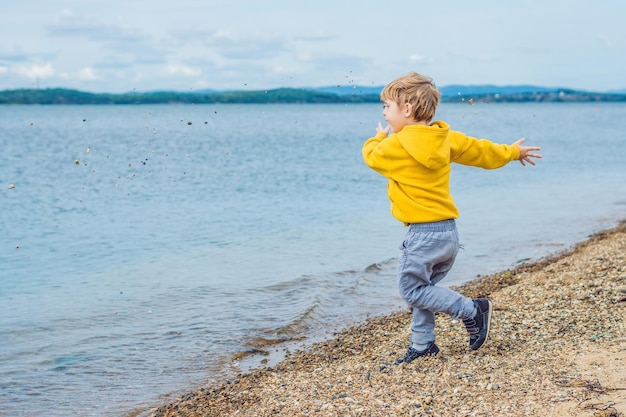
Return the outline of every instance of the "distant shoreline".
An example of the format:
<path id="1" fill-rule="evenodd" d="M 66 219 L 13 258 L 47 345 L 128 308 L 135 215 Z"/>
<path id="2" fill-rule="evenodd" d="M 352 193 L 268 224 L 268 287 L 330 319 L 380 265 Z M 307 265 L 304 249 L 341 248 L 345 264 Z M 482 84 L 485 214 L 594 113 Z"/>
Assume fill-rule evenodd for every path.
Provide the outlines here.
<path id="1" fill-rule="evenodd" d="M 352 90 L 336 90 L 309 88 L 282 88 L 266 90 L 244 91 L 221 91 L 187 92 L 166 91 L 154 92 L 136 92 L 116 94 L 108 93 L 92 93 L 69 89 L 58 88 L 36 89 L 21 89 L 0 91 L 0 104 L 11 105 L 130 105 L 157 104 L 304 104 L 379 103 L 381 98 L 375 88 L 370 87 L 362 89 L 356 88 Z M 593 102 L 626 102 L 626 93 L 603 93 L 589 92 L 566 89 L 550 89 L 540 88 L 515 91 L 510 88 L 503 88 L 500 93 L 495 88 L 476 87 L 473 92 L 468 87 L 451 94 L 450 87 L 446 90 L 442 89 L 442 102 L 449 103 L 457 102 L 462 103 L 535 103 L 548 102 L 552 103 Z"/>

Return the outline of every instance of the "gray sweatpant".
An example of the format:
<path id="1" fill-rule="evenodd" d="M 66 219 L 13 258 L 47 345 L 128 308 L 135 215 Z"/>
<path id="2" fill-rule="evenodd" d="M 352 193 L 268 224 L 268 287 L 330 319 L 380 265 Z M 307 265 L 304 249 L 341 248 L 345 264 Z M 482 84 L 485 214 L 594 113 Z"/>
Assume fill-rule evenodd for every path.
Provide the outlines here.
<path id="1" fill-rule="evenodd" d="M 398 264 L 399 287 L 401 296 L 413 310 L 413 316 L 411 326 L 411 342 L 417 344 L 425 344 L 435 341 L 435 313 L 442 312 L 447 314 L 454 318 L 470 318 L 474 313 L 474 305 L 472 300 L 448 288 L 436 286 L 446 275 L 451 268 L 459 249 L 459 241 L 455 220 L 446 220 L 432 223 L 415 223 L 410 225 L 400 249 Z"/>

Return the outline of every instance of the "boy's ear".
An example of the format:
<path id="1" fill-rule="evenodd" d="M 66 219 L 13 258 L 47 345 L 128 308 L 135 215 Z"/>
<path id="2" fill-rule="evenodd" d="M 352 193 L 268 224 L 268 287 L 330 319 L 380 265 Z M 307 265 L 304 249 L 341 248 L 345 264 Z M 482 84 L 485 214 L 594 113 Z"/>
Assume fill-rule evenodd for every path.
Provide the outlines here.
<path id="1" fill-rule="evenodd" d="M 408 102 L 404 104 L 404 114 L 407 118 L 408 117 L 412 115 L 412 104 Z"/>

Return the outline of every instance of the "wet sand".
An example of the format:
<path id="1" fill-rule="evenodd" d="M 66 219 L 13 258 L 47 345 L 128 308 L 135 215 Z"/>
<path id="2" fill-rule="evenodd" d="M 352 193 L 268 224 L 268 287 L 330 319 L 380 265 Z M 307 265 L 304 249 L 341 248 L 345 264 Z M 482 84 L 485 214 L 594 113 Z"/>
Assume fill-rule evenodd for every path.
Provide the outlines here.
<path id="1" fill-rule="evenodd" d="M 230 381 L 191 392 L 173 402 L 150 410 L 151 417 L 198 416 L 563 416 L 616 417 L 626 415 L 626 221 L 615 228 L 595 235 L 567 252 L 474 281 L 457 290 L 471 297 L 488 297 L 494 302 L 494 316 L 489 341 L 478 351 L 469 351 L 467 334 L 462 323 L 444 315 L 437 315 L 437 343 L 441 350 L 439 356 L 419 359 L 409 364 L 393 365 L 394 361 L 405 353 L 408 342 L 410 315 L 408 310 L 372 319 L 334 335 L 332 339 L 289 353 L 277 364 L 242 374 Z"/>

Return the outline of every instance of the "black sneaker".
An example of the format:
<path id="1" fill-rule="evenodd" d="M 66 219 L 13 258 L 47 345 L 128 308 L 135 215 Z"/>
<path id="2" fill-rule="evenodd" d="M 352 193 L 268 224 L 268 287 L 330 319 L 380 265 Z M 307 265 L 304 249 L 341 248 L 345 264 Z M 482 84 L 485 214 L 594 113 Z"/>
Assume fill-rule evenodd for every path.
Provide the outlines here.
<path id="1" fill-rule="evenodd" d="M 475 299 L 473 300 L 475 307 L 476 305 L 477 312 L 475 317 L 471 319 L 462 319 L 470 336 L 469 344 L 470 350 L 478 350 L 487 340 L 490 328 L 492 311 L 492 305 L 489 299 Z"/>
<path id="2" fill-rule="evenodd" d="M 409 363 L 416 359 L 420 357 L 427 356 L 433 356 L 438 354 L 439 349 L 434 342 L 430 342 L 428 346 L 425 350 L 419 351 L 410 346 L 405 354 L 404 358 L 396 360 L 395 364 L 398 365 L 404 363 Z"/>

